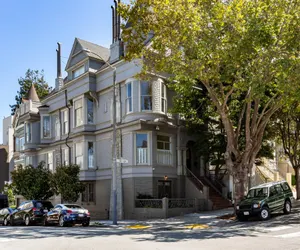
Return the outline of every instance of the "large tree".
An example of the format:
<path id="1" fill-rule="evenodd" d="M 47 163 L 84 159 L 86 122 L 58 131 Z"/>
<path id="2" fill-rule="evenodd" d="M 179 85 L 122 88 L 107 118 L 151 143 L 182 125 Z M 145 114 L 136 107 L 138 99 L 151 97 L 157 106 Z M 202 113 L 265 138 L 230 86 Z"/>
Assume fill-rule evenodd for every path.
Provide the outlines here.
<path id="1" fill-rule="evenodd" d="M 42 200 L 47 200 L 55 194 L 55 189 L 53 183 L 53 175 L 51 171 L 46 167 L 44 162 L 41 162 L 36 168 L 30 165 L 24 167 L 21 165 L 13 171 L 11 172 L 12 178 L 12 184 L 14 188 L 14 193 L 18 195 L 22 195 L 24 197 L 29 200 L 33 199 Z"/>
<path id="2" fill-rule="evenodd" d="M 65 201 L 71 202 L 75 202 L 78 200 L 80 193 L 81 193 L 85 190 L 85 186 L 79 179 L 80 167 L 77 165 L 62 165 L 64 166 L 59 166 L 57 167 L 53 177 L 54 177 L 54 183 L 56 191 L 57 194 L 61 194 L 62 200 Z"/>
<path id="3" fill-rule="evenodd" d="M 48 84 L 44 79 L 44 71 L 39 72 L 38 70 L 32 70 L 28 69 L 25 74 L 24 78 L 22 77 L 18 79 L 18 82 L 20 86 L 20 89 L 15 97 L 15 104 L 11 105 L 10 106 L 12 115 L 15 113 L 16 107 L 17 109 L 22 102 L 23 98 L 27 99 L 28 92 L 32 84 L 35 84 L 36 91 L 39 98 L 42 98 L 49 94 L 50 90 L 51 92 L 51 86 L 50 88 Z"/>
<path id="4" fill-rule="evenodd" d="M 297 199 L 300 199 L 300 108 L 299 103 L 294 103 L 288 108 L 283 108 L 278 111 L 278 114 L 274 120 L 274 127 L 278 132 L 279 138 L 283 148 L 285 154 L 288 158 L 295 172 L 296 181 Z"/>
<path id="5" fill-rule="evenodd" d="M 299 50 L 300 30 L 300 3 L 296 0 L 270 0 L 266 1 L 240 0 L 229 0 L 225 1 L 215 0 L 135 0 L 128 4 L 123 4 L 121 8 L 122 17 L 129 22 L 123 32 L 122 37 L 126 45 L 126 60 L 132 60 L 143 57 L 143 69 L 141 76 L 151 73 L 158 74 L 163 71 L 171 74 L 171 78 L 176 84 L 177 88 L 190 88 L 200 82 L 205 87 L 212 102 L 223 124 L 227 142 L 224 156 L 227 167 L 233 176 L 235 184 L 235 199 L 240 200 L 244 194 L 244 185 L 249 170 L 252 166 L 261 147 L 265 129 L 272 115 L 287 101 L 298 97 L 300 78 Z M 233 118 L 238 111 L 238 119 Z M 243 137 L 241 127 L 245 128 Z"/>

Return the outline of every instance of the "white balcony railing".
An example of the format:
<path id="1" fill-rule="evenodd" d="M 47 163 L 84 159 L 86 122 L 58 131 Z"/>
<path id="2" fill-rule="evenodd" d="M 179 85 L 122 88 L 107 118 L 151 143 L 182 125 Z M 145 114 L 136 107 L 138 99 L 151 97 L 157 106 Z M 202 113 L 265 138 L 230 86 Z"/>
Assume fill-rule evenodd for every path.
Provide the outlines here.
<path id="1" fill-rule="evenodd" d="M 147 164 L 148 162 L 148 149 L 146 148 L 137 148 L 137 164 Z"/>
<path id="2" fill-rule="evenodd" d="M 172 165 L 172 154 L 170 150 L 161 150 L 157 149 L 157 162 L 158 164 L 167 165 Z"/>

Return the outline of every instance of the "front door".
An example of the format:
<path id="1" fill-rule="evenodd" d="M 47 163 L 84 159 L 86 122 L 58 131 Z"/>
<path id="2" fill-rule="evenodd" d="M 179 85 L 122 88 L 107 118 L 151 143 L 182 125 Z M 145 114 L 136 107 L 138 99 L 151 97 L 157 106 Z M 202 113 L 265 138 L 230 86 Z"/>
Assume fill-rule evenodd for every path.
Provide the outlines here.
<path id="1" fill-rule="evenodd" d="M 170 181 L 159 181 L 158 184 L 158 198 L 161 199 L 165 197 L 170 198 L 172 197 L 172 182 Z"/>

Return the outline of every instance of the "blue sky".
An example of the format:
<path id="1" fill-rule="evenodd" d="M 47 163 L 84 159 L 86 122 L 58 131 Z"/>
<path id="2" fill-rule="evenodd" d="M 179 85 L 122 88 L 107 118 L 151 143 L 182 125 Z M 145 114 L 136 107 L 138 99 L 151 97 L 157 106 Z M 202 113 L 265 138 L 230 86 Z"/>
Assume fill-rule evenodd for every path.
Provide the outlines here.
<path id="1" fill-rule="evenodd" d="M 64 69 L 75 38 L 77 37 L 109 48 L 111 41 L 111 6 L 114 0 L 53 0 L 49 1 L 43 0 L 10 0 L 1 2 L 0 15 L 0 46 L 1 50 L 0 63 L 0 108 L 0 115 L 1 119 L 0 130 L 0 143 L 2 143 L 2 118 L 10 115 L 10 111 L 9 104 L 14 104 L 14 99 L 19 89 L 18 78 L 23 77 L 27 69 L 40 70 L 44 70 L 45 80 L 54 88 L 56 73 L 56 54 L 57 42 L 62 42 L 62 68 Z"/>

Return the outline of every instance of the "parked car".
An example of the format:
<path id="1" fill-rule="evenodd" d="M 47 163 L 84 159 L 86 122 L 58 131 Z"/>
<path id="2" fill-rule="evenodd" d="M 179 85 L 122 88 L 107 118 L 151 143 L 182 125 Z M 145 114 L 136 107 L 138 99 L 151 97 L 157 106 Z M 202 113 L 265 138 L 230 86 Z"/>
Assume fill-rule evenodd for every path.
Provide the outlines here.
<path id="1" fill-rule="evenodd" d="M 43 223 L 44 221 L 45 215 L 53 206 L 51 202 L 50 201 L 30 200 L 31 201 L 26 201 L 22 203 L 21 204 L 12 214 L 10 217 L 10 223 L 11 225 L 24 224 L 27 226 L 32 225 L 30 224 Z"/>
<path id="2" fill-rule="evenodd" d="M 0 210 L 0 225 L 2 225 L 7 226 L 10 222 L 10 216 L 14 211 L 14 209 L 10 208 L 4 208 Z"/>
<path id="3" fill-rule="evenodd" d="M 52 224 L 57 224 L 62 227 L 68 225 L 82 224 L 82 226 L 89 226 L 90 220 L 90 215 L 89 211 L 82 207 L 76 204 L 58 204 L 49 212 L 47 214 L 45 218 L 45 225 Z"/>
<path id="4" fill-rule="evenodd" d="M 267 183 L 254 187 L 250 189 L 247 195 L 240 203 L 236 208 L 236 212 L 238 220 L 243 221 L 247 220 L 251 216 L 259 216 L 261 220 L 267 220 L 270 216 L 271 213 L 275 212 L 282 211 L 286 214 L 291 213 L 292 205 L 295 200 L 292 193 L 291 189 L 286 181 L 281 181 L 279 182 L 273 182 Z"/>

